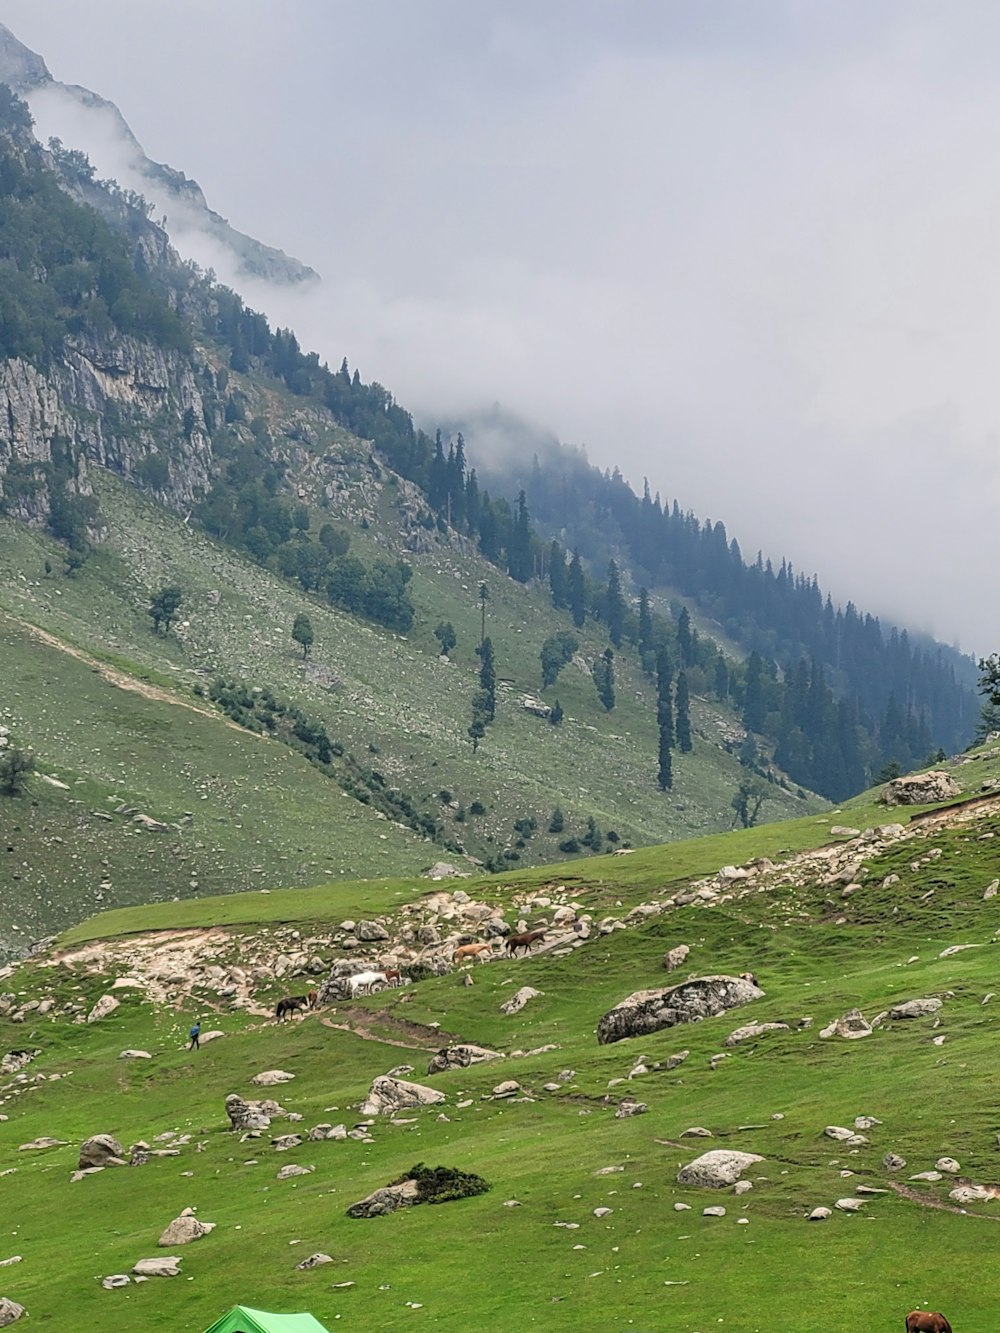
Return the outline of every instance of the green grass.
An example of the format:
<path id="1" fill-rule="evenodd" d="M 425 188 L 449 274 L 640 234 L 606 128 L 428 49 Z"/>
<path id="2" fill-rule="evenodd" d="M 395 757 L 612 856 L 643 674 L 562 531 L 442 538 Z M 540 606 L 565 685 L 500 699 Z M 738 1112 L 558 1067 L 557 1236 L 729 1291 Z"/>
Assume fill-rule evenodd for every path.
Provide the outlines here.
<path id="1" fill-rule="evenodd" d="M 0 1025 L 0 1047 L 39 1046 L 43 1052 L 27 1072 L 67 1076 L 31 1085 L 1 1106 L 0 1167 L 19 1201 L 0 1251 L 24 1255 L 0 1283 L 40 1324 L 199 1331 L 236 1300 L 270 1309 L 310 1309 L 332 1327 L 402 1329 L 420 1321 L 442 1328 L 586 1330 L 732 1327 L 748 1333 L 796 1333 L 819 1327 L 895 1328 L 914 1304 L 943 1309 L 961 1333 L 993 1333 L 997 1314 L 988 1281 L 997 1204 L 971 1206 L 964 1215 L 923 1207 L 894 1194 L 872 1196 L 860 1214 L 807 1223 L 811 1207 L 930 1168 L 941 1154 L 957 1157 L 965 1180 L 993 1182 L 1000 1120 L 992 1071 L 999 1001 L 981 1002 L 994 987 L 1000 900 L 981 898 L 994 873 L 1000 817 L 987 811 L 974 824 L 939 830 L 866 858 L 861 890 L 831 911 L 823 884 L 784 884 L 713 907 L 685 907 L 590 943 L 567 958 L 540 957 L 473 967 L 471 988 L 453 974 L 368 1000 L 370 1039 L 323 1025 L 318 1015 L 283 1028 L 238 1014 L 210 1019 L 230 1034 L 193 1055 L 182 1048 L 195 1001 L 162 1010 L 128 997 L 115 1017 L 88 1028 L 58 1016 Z M 413 1114 L 411 1125 L 376 1124 L 373 1143 L 319 1143 L 276 1154 L 265 1138 L 241 1145 L 226 1130 L 222 1101 L 265 1067 L 296 1073 L 278 1099 L 312 1123 L 352 1123 L 370 1079 L 405 1060 L 419 1080 L 441 1032 L 509 1051 L 556 1043 L 554 1051 L 435 1076 L 447 1105 Z M 593 1034 L 601 1013 L 634 989 L 665 984 L 662 952 L 686 941 L 693 972 L 755 970 L 766 997 L 725 1017 L 604 1048 Z M 390 911 L 426 885 L 390 881 L 154 906 L 147 927 L 227 921 L 258 936 L 284 923 Z M 591 862 L 599 902 L 649 900 L 682 876 L 820 840 L 821 822 L 804 822 Z M 419 1161 L 478 1172 L 493 1184 L 488 1195 L 361 1223 L 344 1217 L 345 1207 Z M 204 1149 L 69 1183 L 78 1141 L 94 1131 L 148 1141 L 168 1129 L 191 1132 Z M 158 1232 L 186 1205 L 220 1225 L 208 1238 L 183 1249 L 183 1277 L 105 1293 L 96 1279 L 155 1252 Z M 748 1196 L 685 1189 L 675 1182 L 678 1165 L 720 1145 L 761 1153 Z M 870 1017 L 897 1000 L 933 994 L 946 996 L 939 1018 L 892 1024 L 860 1042 L 820 1041 L 817 1030 L 855 1004 Z M 3 984 L 21 994 L 94 1001 L 107 979 L 33 961 Z M 732 1028 L 750 1020 L 788 1022 L 792 1029 L 737 1047 L 714 1072 L 708 1063 Z M 859 1113 L 881 1118 L 856 1151 L 822 1136 L 825 1124 L 851 1125 Z M 684 1048 L 691 1054 L 674 1072 L 657 1069 L 611 1088 L 643 1056 L 649 1066 Z M 515 1077 L 536 1100 L 510 1103 L 483 1099 L 500 1079 Z M 513 1019 L 498 1006 L 521 983 L 544 992 Z M 625 1091 L 648 1103 L 647 1115 L 616 1121 L 613 1106 Z M 40 1133 L 68 1139 L 68 1146 L 35 1156 L 16 1149 Z M 144 923 L 135 912 L 102 917 L 102 933 L 128 933 Z M 274 1172 L 289 1160 L 317 1166 L 309 1177 L 277 1183 Z M 335 1264 L 302 1274 L 293 1265 L 317 1248 L 334 1256 Z M 499 898 L 529 883 L 525 873 L 489 884 Z M 129 1065 L 116 1057 L 127 1045 L 152 1051 L 154 1060 Z M 912 1187 L 943 1203 L 954 1180 Z M 908 1160 L 897 1176 L 881 1166 L 888 1150 Z M 576 1074 L 554 1094 L 542 1090 L 563 1069 Z M 713 1140 L 680 1138 L 690 1125 L 708 1126 Z M 726 1218 L 703 1218 L 701 1208 L 721 1202 Z M 950 943 L 981 946 L 942 959 Z M 93 937 L 94 922 L 64 942 Z"/>

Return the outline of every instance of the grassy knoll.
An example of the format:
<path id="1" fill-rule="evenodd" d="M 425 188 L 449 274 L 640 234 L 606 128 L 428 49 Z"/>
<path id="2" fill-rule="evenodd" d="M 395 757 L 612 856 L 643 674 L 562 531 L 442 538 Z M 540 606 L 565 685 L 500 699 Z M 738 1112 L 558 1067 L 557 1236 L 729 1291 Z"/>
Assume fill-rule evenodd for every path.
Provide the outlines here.
<path id="1" fill-rule="evenodd" d="M 66 1077 L 25 1084 L 0 1107 L 0 1164 L 10 1220 L 1 1250 L 24 1258 L 0 1274 L 0 1290 L 25 1303 L 35 1323 L 197 1333 L 234 1300 L 274 1309 L 309 1308 L 332 1327 L 585 1330 L 730 1327 L 745 1333 L 793 1333 L 829 1326 L 895 1329 L 914 1304 L 945 1310 L 958 1333 L 993 1333 L 996 1301 L 983 1277 L 995 1246 L 995 1202 L 951 1212 L 890 1193 L 870 1196 L 860 1213 L 809 1224 L 805 1213 L 858 1191 L 904 1182 L 926 1203 L 946 1203 L 955 1179 L 908 1181 L 947 1154 L 961 1163 L 960 1180 L 995 1183 L 999 1121 L 992 1070 L 997 1031 L 995 937 L 1000 928 L 1000 898 L 982 898 L 996 871 L 1000 818 L 991 813 L 865 857 L 860 889 L 831 908 L 828 886 L 788 882 L 714 907 L 688 906 L 592 942 L 569 956 L 497 962 L 471 969 L 472 987 L 453 974 L 281 1028 L 241 1014 L 206 1013 L 228 1035 L 192 1055 L 182 1048 L 193 1005 L 159 1009 L 130 996 L 112 1018 L 91 1027 L 48 1015 L 15 1026 L 0 1019 L 0 1049 L 29 1045 L 42 1051 L 26 1072 Z M 406 1061 L 419 1079 L 443 1032 L 512 1052 L 554 1044 L 556 1049 L 435 1076 L 447 1104 L 374 1125 L 374 1142 L 311 1142 L 281 1154 L 264 1138 L 241 1144 L 227 1130 L 221 1103 L 260 1069 L 284 1068 L 297 1076 L 276 1093 L 309 1126 L 321 1121 L 353 1123 L 370 1078 Z M 725 1017 L 605 1047 L 593 1038 L 599 1015 L 633 989 L 664 984 L 663 950 L 685 941 L 692 972 L 755 970 L 766 997 Z M 761 849 L 810 845 L 808 821 L 695 848 L 664 848 L 594 863 L 604 893 L 627 903 L 657 895 L 665 881 L 741 860 Z M 192 924 L 205 907 L 236 908 L 230 919 L 263 931 L 266 923 L 389 910 L 427 885 L 389 882 L 154 907 L 156 924 Z M 344 1217 L 345 1206 L 420 1161 L 477 1171 L 493 1183 L 486 1196 L 360 1223 Z M 155 1253 L 158 1231 L 186 1205 L 219 1225 L 209 1238 L 183 1249 L 183 1276 L 105 1293 L 96 1279 Z M 80 1139 L 93 1131 L 149 1141 L 169 1129 L 194 1135 L 181 1155 L 68 1183 Z M 747 1196 L 677 1186 L 676 1169 L 707 1148 L 728 1146 L 761 1153 Z M 821 1041 L 817 1030 L 853 1005 L 870 1017 L 898 1000 L 931 995 L 945 999 L 938 1017 L 889 1024 L 861 1042 Z M 109 979 L 33 961 L 3 984 L 19 993 L 93 1002 Z M 747 1021 L 786 1021 L 788 1029 L 736 1047 L 715 1071 L 708 1064 L 730 1030 Z M 821 1132 L 865 1114 L 882 1120 L 856 1148 L 834 1142 Z M 499 1004 L 523 983 L 544 993 L 511 1019 Z M 502 1078 L 516 1078 L 534 1101 L 484 1099 Z M 616 1120 L 613 1107 L 625 1092 L 648 1103 L 648 1114 Z M 16 1149 L 40 1133 L 68 1140 L 68 1146 L 33 1155 Z M 293 1265 L 316 1249 L 332 1255 L 335 1263 L 304 1273 Z M 279 1183 L 275 1172 L 289 1161 L 316 1166 L 312 1174 Z M 133 929 L 127 913 L 103 918 L 108 932 Z M 119 1061 L 123 1047 L 149 1050 L 152 1061 Z M 908 1162 L 895 1174 L 881 1164 L 890 1150 Z M 685 1048 L 688 1060 L 668 1073 L 665 1058 Z M 713 1139 L 681 1137 L 691 1125 L 710 1129 Z M 719 1220 L 700 1212 L 718 1203 L 728 1210 Z M 976 946 L 941 958 L 950 944 Z M 627 1078 L 641 1058 L 650 1072 Z"/>

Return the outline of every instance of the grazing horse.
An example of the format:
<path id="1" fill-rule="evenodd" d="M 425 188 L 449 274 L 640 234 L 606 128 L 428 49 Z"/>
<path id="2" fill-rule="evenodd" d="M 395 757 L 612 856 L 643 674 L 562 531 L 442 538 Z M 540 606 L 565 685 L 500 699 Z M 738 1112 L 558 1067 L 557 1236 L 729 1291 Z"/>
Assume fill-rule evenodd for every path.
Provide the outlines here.
<path id="1" fill-rule="evenodd" d="M 376 986 L 382 986 L 387 984 L 386 972 L 380 971 L 365 971 L 346 978 L 346 984 L 350 997 L 354 998 L 361 994 L 370 994 Z"/>
<path id="2" fill-rule="evenodd" d="M 506 942 L 506 948 L 508 953 L 516 955 L 517 948 L 524 948 L 526 953 L 530 953 L 531 947 L 535 942 L 542 940 L 547 933 L 547 929 L 540 929 L 519 934 L 508 936 Z"/>
<path id="3" fill-rule="evenodd" d="M 307 1000 L 309 1009 L 312 1010 L 316 1008 L 318 1003 L 318 992 L 315 990 L 310 990 L 307 996 Z"/>
<path id="4" fill-rule="evenodd" d="M 492 950 L 492 945 L 488 942 L 475 942 L 457 947 L 453 955 L 453 963 L 457 964 L 463 961 L 479 958 Z"/>
<path id="5" fill-rule="evenodd" d="M 906 1316 L 905 1326 L 907 1333 L 952 1333 L 951 1325 L 944 1315 L 936 1312 L 913 1311 Z"/>
<path id="6" fill-rule="evenodd" d="M 309 1002 L 306 996 L 288 996 L 279 1001 L 276 1008 L 276 1019 L 280 1021 L 287 1017 L 293 1016 L 296 1011 L 303 1010 L 309 1006 Z"/>

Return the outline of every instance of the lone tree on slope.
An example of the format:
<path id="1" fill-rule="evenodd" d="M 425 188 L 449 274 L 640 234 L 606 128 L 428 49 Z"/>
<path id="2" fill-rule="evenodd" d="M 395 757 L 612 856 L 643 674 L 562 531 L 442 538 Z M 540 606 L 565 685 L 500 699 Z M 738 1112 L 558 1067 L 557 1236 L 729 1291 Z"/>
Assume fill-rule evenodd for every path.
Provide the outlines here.
<path id="1" fill-rule="evenodd" d="M 165 634 L 169 632 L 170 626 L 183 600 L 183 590 L 175 585 L 168 585 L 160 589 L 152 599 L 147 613 L 153 620 L 154 632 Z"/>
<path id="2" fill-rule="evenodd" d="M 314 633 L 309 616 L 304 612 L 300 612 L 295 617 L 291 632 L 292 639 L 301 646 L 303 651 L 303 661 L 307 656 L 314 639 Z"/>

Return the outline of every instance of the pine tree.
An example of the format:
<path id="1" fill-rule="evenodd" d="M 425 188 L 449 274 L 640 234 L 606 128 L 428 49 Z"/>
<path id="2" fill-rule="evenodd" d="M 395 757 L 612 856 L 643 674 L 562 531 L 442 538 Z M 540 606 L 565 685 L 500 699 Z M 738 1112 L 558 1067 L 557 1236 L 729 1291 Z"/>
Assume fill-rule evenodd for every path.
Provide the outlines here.
<path id="1" fill-rule="evenodd" d="M 692 634 L 689 613 L 687 607 L 683 607 L 678 618 L 677 627 L 677 640 L 681 667 L 685 668 L 693 664 L 692 653 Z"/>
<path id="2" fill-rule="evenodd" d="M 443 444 L 440 430 L 437 430 L 435 441 L 435 450 L 431 465 L 428 492 L 428 499 L 431 506 L 438 513 L 444 512 L 447 506 L 448 498 L 448 464 L 443 451 Z"/>
<path id="3" fill-rule="evenodd" d="M 569 566 L 567 575 L 568 589 L 568 602 L 574 624 L 579 628 L 583 626 L 585 618 L 585 587 L 582 566 L 580 561 L 579 552 L 575 550 Z"/>
<path id="4" fill-rule="evenodd" d="M 674 728 L 671 692 L 671 664 L 668 650 L 664 647 L 657 656 L 657 710 L 659 766 L 658 771 L 658 784 L 661 790 L 670 790 L 672 786 L 672 764 L 670 750 L 674 743 Z"/>
<path id="5" fill-rule="evenodd" d="M 613 667 L 614 653 L 609 647 L 600 658 L 595 660 L 592 667 L 592 675 L 598 695 L 606 711 L 611 711 L 615 705 L 614 671 Z"/>
<path id="6" fill-rule="evenodd" d="M 485 696 L 485 714 L 487 722 L 492 722 L 495 717 L 496 695 L 496 675 L 493 648 L 491 639 L 488 635 L 477 650 L 482 662 L 479 677 L 480 688 Z"/>
<path id="7" fill-rule="evenodd" d="M 564 550 L 557 541 L 553 540 L 550 547 L 549 556 L 549 581 L 553 607 L 560 609 L 567 605 L 567 571 Z"/>
<path id="8" fill-rule="evenodd" d="M 758 652 L 754 650 L 747 661 L 744 703 L 742 721 L 748 731 L 759 733 L 763 731 L 765 720 L 765 702 L 763 680 L 764 667 L 763 660 Z"/>
<path id="9" fill-rule="evenodd" d="M 638 639 L 637 644 L 640 657 L 654 650 L 653 629 L 653 624 L 649 601 L 649 594 L 647 588 L 641 587 L 639 594 L 638 627 Z"/>
<path id="10" fill-rule="evenodd" d="M 671 790 L 673 786 L 671 748 L 665 737 L 665 733 L 662 728 L 660 732 L 658 755 L 658 774 L 657 779 L 660 790 L 665 791 Z"/>
<path id="11" fill-rule="evenodd" d="M 608 568 L 608 584 L 606 596 L 606 611 L 609 637 L 615 648 L 620 648 L 623 634 L 626 606 L 622 593 L 619 573 L 615 560 L 610 560 Z"/>
<path id="12" fill-rule="evenodd" d="M 508 571 L 513 578 L 523 583 L 531 576 L 531 539 L 529 517 L 525 492 L 522 488 L 518 495 L 513 525 L 508 550 Z"/>
<path id="13" fill-rule="evenodd" d="M 693 747 L 689 711 L 689 691 L 686 673 L 682 670 L 678 675 L 676 687 L 675 701 L 676 709 L 676 733 L 678 746 L 682 753 L 689 753 Z"/>

